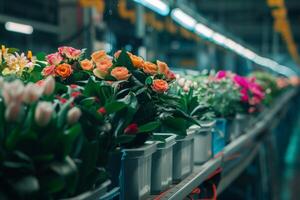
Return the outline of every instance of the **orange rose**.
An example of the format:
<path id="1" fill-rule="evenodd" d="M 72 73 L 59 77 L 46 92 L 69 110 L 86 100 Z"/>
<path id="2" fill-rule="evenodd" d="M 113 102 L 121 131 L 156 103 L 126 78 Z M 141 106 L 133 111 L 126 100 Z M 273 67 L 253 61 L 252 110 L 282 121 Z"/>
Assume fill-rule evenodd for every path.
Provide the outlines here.
<path id="1" fill-rule="evenodd" d="M 82 70 L 83 69 L 84 70 L 88 70 L 88 71 L 93 69 L 93 67 L 94 67 L 92 62 L 90 60 L 86 59 L 80 62 Z"/>
<path id="2" fill-rule="evenodd" d="M 108 74 L 109 70 L 109 68 L 113 65 L 111 60 L 108 58 L 106 58 L 101 61 L 102 62 L 97 63 L 96 67 L 97 67 L 93 72 L 96 77 L 104 79 L 104 77 Z"/>
<path id="3" fill-rule="evenodd" d="M 106 52 L 103 50 L 99 50 L 101 51 L 97 51 L 92 54 L 91 57 L 93 61 L 93 62 L 98 63 L 100 62 L 107 57 Z"/>
<path id="4" fill-rule="evenodd" d="M 162 74 L 163 74 L 167 77 L 169 72 L 169 68 L 167 64 L 164 62 L 160 62 L 162 61 L 157 60 L 157 64 L 159 73 Z"/>
<path id="5" fill-rule="evenodd" d="M 55 73 L 63 78 L 65 78 L 69 77 L 72 73 L 73 70 L 72 69 L 71 65 L 65 63 L 58 65 L 55 69 Z"/>
<path id="6" fill-rule="evenodd" d="M 166 92 L 169 88 L 168 83 L 165 81 L 161 79 L 155 79 L 154 81 L 153 79 L 152 87 L 151 85 L 153 91 L 157 92 L 158 93 L 162 93 Z"/>
<path id="7" fill-rule="evenodd" d="M 156 64 L 149 62 L 144 62 L 144 64 L 143 71 L 148 74 L 155 75 L 157 72 L 158 68 Z"/>
<path id="8" fill-rule="evenodd" d="M 128 53 L 130 57 L 132 63 L 135 68 L 138 68 L 142 69 L 144 65 L 144 62 L 143 58 L 140 57 L 132 54 L 130 53 Z"/>
<path id="9" fill-rule="evenodd" d="M 296 76 L 291 76 L 289 79 L 289 83 L 293 86 L 298 86 L 300 82 L 299 78 Z"/>
<path id="10" fill-rule="evenodd" d="M 130 76 L 128 69 L 125 67 L 115 67 L 111 72 L 111 76 L 112 76 L 118 80 L 128 80 L 128 79 Z"/>

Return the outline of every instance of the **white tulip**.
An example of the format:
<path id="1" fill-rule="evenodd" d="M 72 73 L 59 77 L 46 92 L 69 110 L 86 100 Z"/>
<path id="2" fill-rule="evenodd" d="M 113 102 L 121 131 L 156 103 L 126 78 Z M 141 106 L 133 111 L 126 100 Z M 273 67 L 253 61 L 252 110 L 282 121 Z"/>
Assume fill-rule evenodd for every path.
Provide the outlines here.
<path id="1" fill-rule="evenodd" d="M 40 86 L 36 86 L 38 85 L 32 83 L 28 83 L 25 87 L 23 97 L 23 101 L 28 104 L 30 104 L 37 101 L 41 96 L 43 92 L 43 90 Z"/>
<path id="2" fill-rule="evenodd" d="M 189 92 L 190 88 L 188 85 L 184 85 L 183 89 L 184 91 L 185 92 Z"/>
<path id="3" fill-rule="evenodd" d="M 45 80 L 44 85 L 44 94 L 46 95 L 50 95 L 54 92 L 55 88 L 55 81 L 53 77 L 52 76 L 48 76 Z"/>
<path id="4" fill-rule="evenodd" d="M 184 78 L 180 78 L 178 81 L 178 85 L 181 87 L 184 87 L 185 83 L 186 80 Z"/>
<path id="5" fill-rule="evenodd" d="M 47 102 L 39 102 L 36 108 L 35 113 L 35 120 L 38 125 L 42 127 L 46 126 L 50 121 L 52 116 L 53 111 L 53 107 L 51 103 Z"/>
<path id="6" fill-rule="evenodd" d="M 72 124 L 76 123 L 79 119 L 81 115 L 82 114 L 80 109 L 76 107 L 74 107 L 70 109 L 67 114 L 67 118 L 68 124 L 72 125 Z"/>
<path id="7" fill-rule="evenodd" d="M 6 107 L 5 114 L 5 118 L 7 121 L 11 121 L 15 122 L 19 120 L 20 116 L 21 106 L 21 104 L 17 102 L 13 102 L 11 103 Z"/>
<path id="8" fill-rule="evenodd" d="M 185 83 L 186 86 L 190 87 L 192 85 L 192 81 L 191 80 L 187 80 Z"/>
<path id="9" fill-rule="evenodd" d="M 23 98 L 24 88 L 24 87 L 23 83 L 19 80 L 16 80 L 12 82 L 8 82 L 4 83 L 3 88 L 2 94 L 6 105 L 10 104 L 12 102 L 21 102 Z"/>

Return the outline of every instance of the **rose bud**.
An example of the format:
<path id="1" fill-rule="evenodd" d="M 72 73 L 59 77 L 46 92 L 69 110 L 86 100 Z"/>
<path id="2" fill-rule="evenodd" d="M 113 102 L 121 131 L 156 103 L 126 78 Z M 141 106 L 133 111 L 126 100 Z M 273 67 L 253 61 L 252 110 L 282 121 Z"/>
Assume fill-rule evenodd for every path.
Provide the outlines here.
<path id="1" fill-rule="evenodd" d="M 138 125 L 135 123 L 133 123 L 129 125 L 125 128 L 124 133 L 127 134 L 136 134 L 138 131 Z"/>
<path id="2" fill-rule="evenodd" d="M 28 83 L 25 88 L 24 90 L 23 101 L 24 102 L 28 104 L 30 104 L 36 102 L 40 97 L 42 95 L 43 89 L 35 84 L 31 83 Z"/>
<path id="3" fill-rule="evenodd" d="M 4 83 L 2 94 L 6 105 L 13 101 L 17 102 L 21 102 L 23 98 L 24 88 L 24 87 L 23 83 L 19 80 L 15 80 L 15 81 L 8 83 Z"/>
<path id="4" fill-rule="evenodd" d="M 5 114 L 5 118 L 7 121 L 11 121 L 15 122 L 19 120 L 20 116 L 21 106 L 21 104 L 17 102 L 13 102 L 9 104 L 6 109 Z"/>
<path id="5" fill-rule="evenodd" d="M 81 115 L 81 110 L 79 108 L 75 107 L 74 107 L 70 109 L 67 114 L 67 118 L 68 124 L 72 125 L 72 124 L 76 123 L 79 119 Z"/>
<path id="6" fill-rule="evenodd" d="M 106 114 L 106 109 L 103 107 L 102 107 L 98 109 L 98 113 L 102 113 L 100 114 L 104 115 Z"/>
<path id="7" fill-rule="evenodd" d="M 50 76 L 46 78 L 44 82 L 44 92 L 43 92 L 44 94 L 49 96 L 50 95 L 54 92 L 55 88 L 55 81 L 53 77 L 51 76 Z"/>
<path id="8" fill-rule="evenodd" d="M 36 108 L 35 113 L 35 120 L 37 124 L 41 127 L 47 126 L 46 125 L 50 122 L 52 115 L 53 111 L 53 107 L 51 103 L 47 102 L 39 102 Z"/>

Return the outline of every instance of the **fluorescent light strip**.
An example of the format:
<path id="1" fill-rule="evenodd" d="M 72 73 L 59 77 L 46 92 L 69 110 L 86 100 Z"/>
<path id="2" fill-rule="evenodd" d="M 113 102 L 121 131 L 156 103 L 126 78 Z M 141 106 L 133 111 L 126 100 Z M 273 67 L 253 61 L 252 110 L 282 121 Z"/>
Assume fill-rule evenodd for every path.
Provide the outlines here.
<path id="1" fill-rule="evenodd" d="M 164 2 L 160 0 L 133 0 L 137 3 L 139 3 L 146 7 L 147 7 L 155 12 L 156 12 L 161 15 L 165 16 L 169 14 L 170 10 L 169 6 Z"/>
<path id="2" fill-rule="evenodd" d="M 176 9 L 173 9 L 171 13 L 171 17 L 177 22 L 187 29 L 192 30 L 194 29 L 197 22 L 194 18 L 184 12 L 180 9 L 178 8 L 174 8 Z"/>
<path id="3" fill-rule="evenodd" d="M 212 35 L 212 38 L 216 43 L 220 45 L 224 45 L 227 39 L 226 37 L 218 33 L 216 33 Z"/>
<path id="4" fill-rule="evenodd" d="M 195 32 L 199 35 L 203 36 L 207 38 L 211 38 L 213 36 L 214 32 L 213 30 L 209 28 L 206 25 L 199 23 L 197 24 L 196 24 L 195 28 Z"/>
<path id="5" fill-rule="evenodd" d="M 9 31 L 21 33 L 30 35 L 31 34 L 33 33 L 33 27 L 29 25 L 22 24 L 13 22 L 6 22 L 5 25 L 5 29 Z"/>

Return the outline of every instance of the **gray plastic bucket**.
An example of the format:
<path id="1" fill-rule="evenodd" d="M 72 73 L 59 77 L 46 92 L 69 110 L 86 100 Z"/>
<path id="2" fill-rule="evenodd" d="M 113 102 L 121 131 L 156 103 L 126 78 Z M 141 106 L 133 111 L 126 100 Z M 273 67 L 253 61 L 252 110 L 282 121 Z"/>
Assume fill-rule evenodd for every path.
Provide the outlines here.
<path id="1" fill-rule="evenodd" d="M 211 126 L 205 127 L 193 126 L 188 130 L 194 133 L 194 163 L 197 164 L 202 164 L 212 158 L 212 126 L 215 124 L 213 123 L 212 122 Z"/>
<path id="2" fill-rule="evenodd" d="M 171 134 L 155 133 L 154 136 L 159 136 L 164 142 L 161 141 L 157 142 L 157 150 L 152 156 L 151 182 L 151 194 L 157 194 L 164 190 L 165 190 L 171 185 L 172 181 L 172 177 L 173 157 L 173 146 L 174 146 L 176 142 L 175 141 L 176 136 L 175 134 Z"/>
<path id="3" fill-rule="evenodd" d="M 139 148 L 129 149 L 122 149 L 123 154 L 121 162 L 120 185 L 120 192 L 121 190 L 120 199 L 123 200 L 131 200 L 146 199 L 150 193 L 151 185 L 151 169 L 152 155 L 156 150 L 156 143 L 152 142 L 146 142 L 148 143 Z"/>
<path id="4" fill-rule="evenodd" d="M 177 182 L 181 180 L 190 174 L 193 170 L 194 160 L 194 155 L 193 157 L 194 152 L 193 147 L 194 149 L 193 140 L 194 134 L 188 134 L 187 136 L 183 137 L 177 136 L 176 139 L 176 143 L 173 148 L 173 174 L 172 172 L 173 178 L 173 182 Z"/>
<path id="5" fill-rule="evenodd" d="M 244 132 L 248 125 L 248 115 L 241 114 L 237 114 L 234 119 L 231 125 L 230 131 L 231 131 L 230 137 L 232 141 L 238 137 Z"/>

